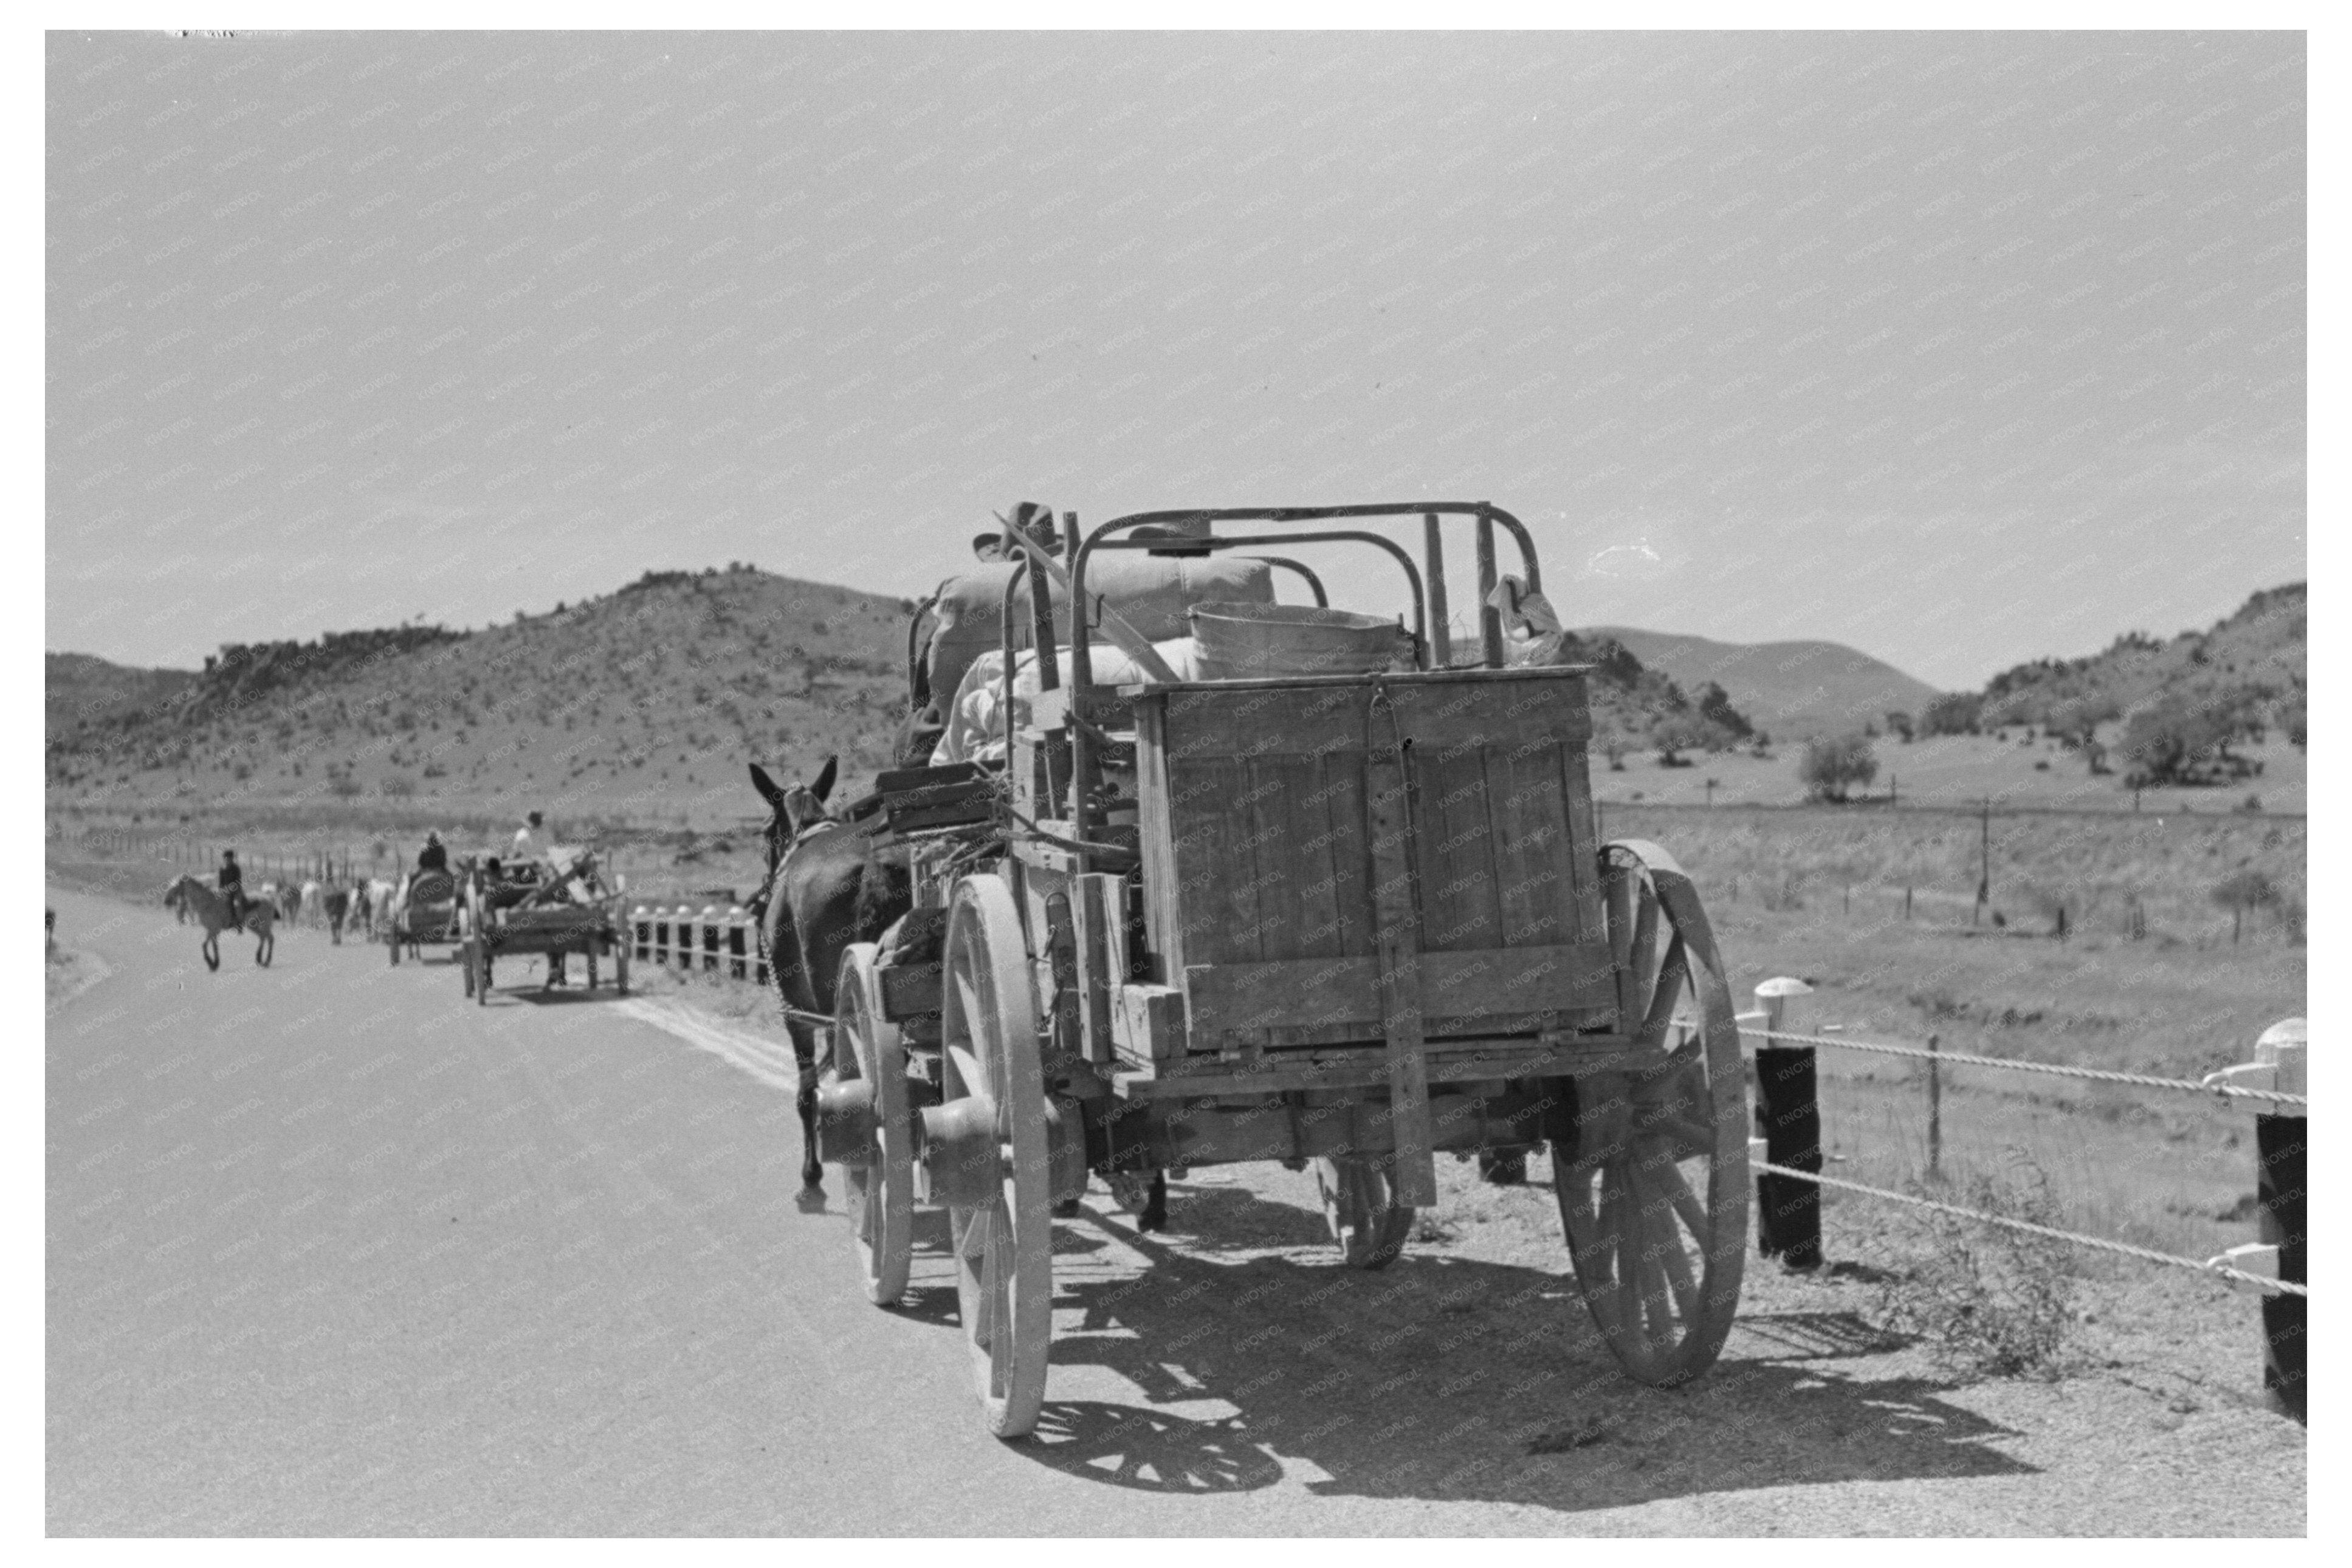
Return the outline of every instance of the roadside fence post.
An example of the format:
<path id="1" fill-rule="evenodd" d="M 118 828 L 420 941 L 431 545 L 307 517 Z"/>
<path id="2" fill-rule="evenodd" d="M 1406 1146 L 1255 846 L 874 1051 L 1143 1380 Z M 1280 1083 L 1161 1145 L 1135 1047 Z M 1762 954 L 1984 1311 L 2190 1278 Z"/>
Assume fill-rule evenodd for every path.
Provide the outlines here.
<path id="1" fill-rule="evenodd" d="M 747 979 L 745 911 L 741 905 L 731 905 L 728 910 L 726 941 L 727 961 L 726 972 L 729 978 L 739 981 Z"/>
<path id="2" fill-rule="evenodd" d="M 1940 1065 L 1937 1056 L 1940 1037 L 1931 1034 L 1927 1041 L 1927 1176 L 1930 1181 L 1941 1181 Z"/>
<path id="3" fill-rule="evenodd" d="M 631 916 L 633 952 L 631 955 L 635 961 L 642 963 L 650 961 L 652 949 L 652 928 L 649 910 L 646 906 L 641 904 L 632 908 Z"/>
<path id="4" fill-rule="evenodd" d="M 1755 1054 L 1757 1131 L 1764 1141 L 1766 1161 L 1786 1169 L 1818 1173 L 1822 1166 L 1814 1047 L 1759 1042 Z M 1758 1244 L 1761 1256 L 1780 1258 L 1789 1269 L 1806 1270 L 1820 1267 L 1820 1189 L 1816 1183 L 1767 1173 L 1757 1176 Z M 1768 1032 L 1809 1032 L 1811 986 L 1796 977 L 1774 977 L 1756 986 L 1755 994 Z"/>
<path id="5" fill-rule="evenodd" d="M 2265 1110 L 2262 1101 L 2241 1101 L 2253 1105 L 2257 1164 L 2258 1242 L 2232 1247 L 2211 1262 L 2296 1285 L 2308 1285 L 2307 1188 L 2306 1184 L 2307 1111 L 2289 1109 Z M 2274 1406 L 2300 1420 L 2306 1419 L 2307 1296 L 2263 1290 L 2260 1305 L 2265 1342 L 2263 1385 Z M 2209 1075 L 2204 1081 L 2307 1096 L 2307 1020 L 2293 1016 L 2272 1025 L 2256 1041 L 2254 1061 Z"/>
<path id="6" fill-rule="evenodd" d="M 719 973 L 719 965 L 721 913 L 715 905 L 706 905 L 701 911 L 701 928 L 702 970 L 707 973 Z"/>

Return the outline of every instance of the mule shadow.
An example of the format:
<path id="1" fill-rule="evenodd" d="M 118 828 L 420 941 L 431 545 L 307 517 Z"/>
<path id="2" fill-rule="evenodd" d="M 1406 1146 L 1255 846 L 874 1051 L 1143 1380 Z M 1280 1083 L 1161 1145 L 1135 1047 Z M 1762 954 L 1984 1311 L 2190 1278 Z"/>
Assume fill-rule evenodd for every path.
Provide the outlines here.
<path id="1" fill-rule="evenodd" d="M 1089 1206 L 1067 1231 L 1090 1232 L 1143 1255 L 1150 1266 L 1057 1279 L 1055 1369 L 1099 1365 L 1141 1391 L 1139 1400 L 1050 1400 L 1035 1435 L 1012 1450 L 1066 1474 L 1137 1490 L 1194 1493 L 1255 1489 L 1298 1473 L 1318 1495 L 1514 1502 L 1573 1513 L 1678 1497 L 1850 1480 L 1942 1479 L 2034 1474 L 1994 1445 L 2017 1434 L 1943 1398 L 1945 1384 L 1860 1364 L 1901 1344 L 1849 1313 L 1777 1313 L 1741 1319 L 1717 1366 L 1683 1389 L 1659 1391 L 1625 1376 L 1593 1328 L 1564 1266 L 1559 1272 L 1412 1251 L 1377 1274 L 1283 1256 L 1220 1261 L 1175 1247 Z M 1188 1219 L 1240 1218 L 1275 1227 L 1236 1192 L 1189 1209 Z M 954 1290 L 936 1289 L 936 1273 L 908 1315 L 953 1323 Z M 1287 1232 L 1321 1237 L 1320 1217 L 1292 1209 Z"/>

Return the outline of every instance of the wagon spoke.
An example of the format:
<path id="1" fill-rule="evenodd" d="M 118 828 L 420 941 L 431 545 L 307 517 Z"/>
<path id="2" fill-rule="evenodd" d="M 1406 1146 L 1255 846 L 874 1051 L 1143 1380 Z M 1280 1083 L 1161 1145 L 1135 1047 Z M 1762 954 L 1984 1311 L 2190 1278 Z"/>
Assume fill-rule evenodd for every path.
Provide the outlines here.
<path id="1" fill-rule="evenodd" d="M 970 1047 L 955 1045 L 949 1045 L 944 1047 L 943 1054 L 961 1083 L 965 1096 L 984 1092 L 981 1064 Z"/>
<path id="2" fill-rule="evenodd" d="M 1672 1242 L 1662 1250 L 1661 1258 L 1679 1318 L 1686 1323 L 1695 1316 L 1696 1289 L 1693 1278 L 1689 1258 L 1674 1221 L 1668 1219 L 1668 1228 L 1673 1234 Z"/>
<path id="3" fill-rule="evenodd" d="M 1633 878 L 1633 923 L 1628 956 L 1628 966 L 1636 982 L 1658 989 L 1654 983 L 1655 944 L 1660 907 L 1650 878 L 1637 874 Z"/>
<path id="4" fill-rule="evenodd" d="M 1637 1040 L 1641 1048 L 1657 1049 L 1663 1043 L 1675 1008 L 1680 1003 L 1686 974 L 1685 947 L 1681 932 L 1675 931 L 1672 937 L 1659 968 L 1656 984 Z M 1645 903 L 1645 909 L 1655 907 Z"/>
<path id="5" fill-rule="evenodd" d="M 1675 1212 L 1697 1245 L 1704 1248 L 1711 1241 L 1714 1226 L 1705 1207 L 1692 1192 L 1681 1170 L 1670 1165 L 1660 1168 L 1659 1176 Z"/>

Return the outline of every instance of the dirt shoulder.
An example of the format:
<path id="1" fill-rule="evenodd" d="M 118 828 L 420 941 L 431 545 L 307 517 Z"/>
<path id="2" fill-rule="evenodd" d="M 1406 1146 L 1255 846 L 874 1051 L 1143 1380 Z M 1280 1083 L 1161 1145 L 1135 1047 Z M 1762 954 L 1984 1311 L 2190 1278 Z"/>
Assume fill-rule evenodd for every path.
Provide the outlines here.
<path id="1" fill-rule="evenodd" d="M 1150 1424 L 1149 1467 L 1203 1487 L 1228 1483 L 1248 1464 L 1322 1478 L 1316 1491 L 1493 1502 L 1497 1532 L 2299 1536 L 2306 1531 L 2305 1431 L 2262 1400 L 2257 1305 L 2206 1279 L 2074 1256 L 2051 1360 L 2030 1376 L 1986 1375 L 1950 1334 L 1892 1331 L 1896 1304 L 1949 1286 L 1929 1253 L 1946 1242 L 1866 1205 L 1832 1201 L 1823 1216 L 1827 1268 L 1800 1275 L 1750 1256 L 1738 1322 L 1717 1366 L 1685 1389 L 1652 1390 L 1623 1378 L 1589 1322 L 1570 1273 L 1546 1160 L 1534 1159 L 1526 1186 L 1491 1187 L 1468 1164 L 1440 1161 L 1440 1202 L 1399 1262 L 1374 1275 L 1339 1268 L 1311 1176 L 1261 1164 L 1202 1170 L 1171 1186 L 1168 1231 L 1141 1236 L 1097 1182 L 1078 1219 L 1057 1224 L 1054 1396 L 1100 1415 L 1044 1436 L 1088 1464 L 1138 1463 L 1139 1423 Z M 655 973 L 646 987 L 715 1027 L 781 1042 L 783 1033 L 752 989 Z M 954 1296 L 937 1239 L 918 1258 L 912 1310 L 952 1326 Z"/>

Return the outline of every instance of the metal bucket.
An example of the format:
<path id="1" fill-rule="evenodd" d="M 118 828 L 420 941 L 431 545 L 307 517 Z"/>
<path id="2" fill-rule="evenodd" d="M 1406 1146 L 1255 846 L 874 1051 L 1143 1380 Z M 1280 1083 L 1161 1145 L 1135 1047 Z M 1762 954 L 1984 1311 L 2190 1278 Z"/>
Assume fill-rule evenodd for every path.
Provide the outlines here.
<path id="1" fill-rule="evenodd" d="M 1197 650 L 1196 673 L 1201 679 L 1255 679 L 1366 672 L 1413 667 L 1411 634 L 1393 620 L 1357 613 L 1308 606 L 1213 601 L 1192 606 L 1189 616 Z"/>

